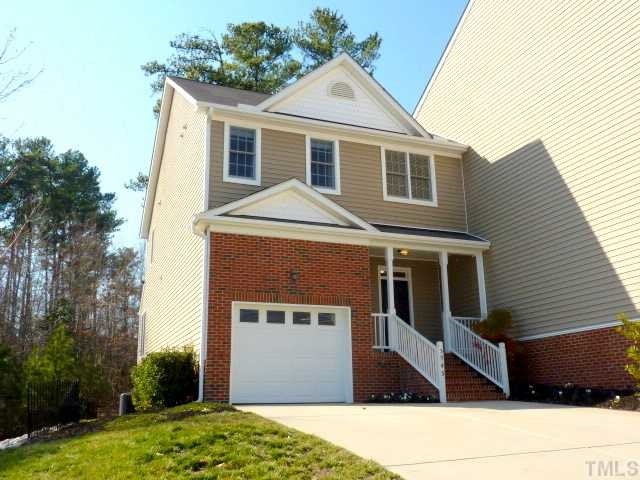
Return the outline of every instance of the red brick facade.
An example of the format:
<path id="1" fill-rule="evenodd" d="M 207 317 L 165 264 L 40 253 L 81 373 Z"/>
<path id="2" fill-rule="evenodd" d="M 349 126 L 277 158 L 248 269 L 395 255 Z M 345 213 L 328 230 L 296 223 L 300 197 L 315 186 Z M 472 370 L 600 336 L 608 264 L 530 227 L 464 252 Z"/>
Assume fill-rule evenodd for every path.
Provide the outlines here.
<path id="1" fill-rule="evenodd" d="M 373 325 L 370 315 L 372 311 L 368 247 L 232 234 L 211 233 L 210 255 L 207 354 L 204 391 L 205 400 L 229 401 L 231 326 L 231 302 L 236 301 L 248 301 L 295 304 L 346 306 L 351 308 L 352 357 L 354 402 L 366 401 L 372 394 L 395 392 L 406 389 L 419 393 L 435 393 L 434 388 L 394 353 L 377 352 L 372 349 Z"/>
<path id="2" fill-rule="evenodd" d="M 550 385 L 561 385 L 572 383 L 578 386 L 618 389 L 633 388 L 633 380 L 625 371 L 624 366 L 627 362 L 625 351 L 629 342 L 612 328 L 600 329 L 561 335 L 523 342 L 528 382 Z"/>

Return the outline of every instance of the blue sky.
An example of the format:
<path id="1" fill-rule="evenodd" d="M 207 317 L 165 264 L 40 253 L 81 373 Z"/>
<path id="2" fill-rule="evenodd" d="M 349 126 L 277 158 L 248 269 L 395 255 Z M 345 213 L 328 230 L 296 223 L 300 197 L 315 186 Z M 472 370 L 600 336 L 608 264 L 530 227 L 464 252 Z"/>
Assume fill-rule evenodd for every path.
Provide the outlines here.
<path id="1" fill-rule="evenodd" d="M 335 2 L 305 0 L 265 1 L 236 0 L 230 1 L 44 1 L 21 0 L 3 5 L 0 21 L 0 40 L 11 28 L 16 28 L 19 45 L 31 45 L 19 63 L 44 70 L 33 84 L 0 106 L 0 133 L 6 136 L 46 136 L 52 140 L 57 150 L 77 149 L 83 152 L 92 164 L 100 169 L 103 190 L 117 193 L 116 209 L 126 222 L 113 239 L 117 246 L 139 246 L 138 234 L 142 196 L 125 190 L 122 185 L 139 171 L 148 171 L 156 122 L 151 111 L 155 98 L 151 95 L 148 78 L 140 71 L 140 65 L 150 60 L 164 60 L 170 53 L 168 42 L 181 32 L 204 33 L 210 30 L 220 34 L 228 23 L 262 20 L 282 26 L 294 26 L 299 20 L 306 19 L 315 6 L 326 6 L 339 10 L 359 37 L 378 30 L 384 40 L 375 76 L 408 111 L 412 111 L 453 30 L 467 0 L 418 0 L 385 2 L 366 0 Z"/>

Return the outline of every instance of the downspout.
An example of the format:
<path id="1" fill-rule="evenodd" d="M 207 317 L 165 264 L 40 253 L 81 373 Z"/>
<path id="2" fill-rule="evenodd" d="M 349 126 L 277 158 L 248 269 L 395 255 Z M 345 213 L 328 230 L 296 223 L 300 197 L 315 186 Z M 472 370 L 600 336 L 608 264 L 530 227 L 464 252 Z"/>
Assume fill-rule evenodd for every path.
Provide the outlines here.
<path id="1" fill-rule="evenodd" d="M 209 273 L 210 259 L 210 233 L 207 228 L 203 236 L 205 244 L 204 247 L 202 279 L 202 305 L 201 336 L 199 362 L 199 377 L 198 402 L 204 401 L 204 392 L 205 370 L 208 344 L 207 340 L 208 324 Z M 209 207 L 210 169 L 211 159 L 212 129 L 211 109 L 207 109 L 206 114 L 204 165 L 203 199 L 203 211 L 207 211 Z"/>

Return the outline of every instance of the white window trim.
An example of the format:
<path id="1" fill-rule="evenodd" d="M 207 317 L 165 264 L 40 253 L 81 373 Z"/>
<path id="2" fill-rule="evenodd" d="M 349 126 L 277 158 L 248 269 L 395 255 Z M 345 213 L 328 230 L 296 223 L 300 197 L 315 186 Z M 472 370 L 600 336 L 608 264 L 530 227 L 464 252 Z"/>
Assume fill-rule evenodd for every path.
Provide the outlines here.
<path id="1" fill-rule="evenodd" d="M 437 200 L 436 179 L 436 174 L 434 156 L 432 153 L 427 153 L 423 151 L 418 151 L 403 149 L 396 149 L 390 148 L 389 150 L 397 151 L 404 153 L 407 178 L 408 185 L 409 197 L 400 197 L 387 194 L 387 184 L 386 153 L 387 148 L 381 147 L 382 180 L 383 196 L 383 200 L 385 201 L 434 207 L 438 206 Z M 412 199 L 409 157 L 410 153 L 429 157 L 430 180 L 432 196 L 432 200 Z"/>
<path id="2" fill-rule="evenodd" d="M 305 136 L 306 140 L 306 183 L 317 191 L 326 194 L 339 195 L 341 194 L 340 167 L 340 159 L 339 140 L 320 135 L 307 135 Z M 329 141 L 333 143 L 334 158 L 335 176 L 335 188 L 326 188 L 313 186 L 311 180 L 311 139 L 326 141 Z"/>
<path id="3" fill-rule="evenodd" d="M 251 124 L 247 124 L 243 122 L 232 122 L 234 123 L 225 122 L 224 127 L 224 145 L 223 149 L 224 153 L 223 168 L 223 182 L 234 183 L 249 185 L 260 186 L 261 184 L 261 127 L 256 126 Z M 255 149 L 255 179 L 251 179 L 242 177 L 237 177 L 229 175 L 229 158 L 230 136 L 230 127 L 236 127 L 255 130 L 256 134 Z"/>
<path id="4" fill-rule="evenodd" d="M 409 267 L 402 267 L 394 266 L 394 280 L 405 281 L 409 282 L 408 283 L 410 317 L 410 325 L 415 328 L 414 319 L 415 316 L 413 300 L 413 290 L 411 268 Z M 383 277 L 383 273 L 386 269 L 386 265 L 378 265 L 378 287 L 379 311 L 383 313 L 382 283 Z M 405 273 L 405 277 L 396 277 L 396 272 L 401 272 Z M 388 281 L 388 274 L 387 279 Z"/>

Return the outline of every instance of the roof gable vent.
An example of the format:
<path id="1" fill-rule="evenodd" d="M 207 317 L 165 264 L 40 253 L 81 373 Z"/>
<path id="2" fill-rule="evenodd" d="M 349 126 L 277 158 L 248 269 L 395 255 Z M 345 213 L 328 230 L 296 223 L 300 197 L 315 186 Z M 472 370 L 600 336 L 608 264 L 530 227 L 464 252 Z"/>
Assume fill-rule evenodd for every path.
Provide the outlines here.
<path id="1" fill-rule="evenodd" d="M 338 81 L 331 84 L 328 92 L 330 96 L 351 100 L 355 100 L 355 94 L 353 89 L 347 82 Z"/>

